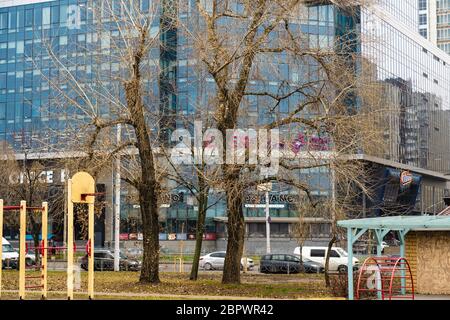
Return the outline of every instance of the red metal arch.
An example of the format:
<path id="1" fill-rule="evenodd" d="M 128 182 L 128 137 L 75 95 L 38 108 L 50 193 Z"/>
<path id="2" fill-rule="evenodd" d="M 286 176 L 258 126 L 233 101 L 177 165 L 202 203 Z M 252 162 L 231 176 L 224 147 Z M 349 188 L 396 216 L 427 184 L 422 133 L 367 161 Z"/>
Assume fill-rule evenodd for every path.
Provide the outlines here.
<path id="1" fill-rule="evenodd" d="M 414 286 L 412 274 L 410 266 L 407 260 L 401 257 L 389 257 L 384 256 L 380 257 L 370 257 L 366 258 L 359 271 L 357 286 L 356 299 L 360 300 L 364 294 L 370 298 L 378 298 L 381 296 L 381 300 L 390 299 L 414 299 Z M 368 279 L 378 281 L 374 288 L 368 287 L 364 287 L 363 280 L 370 280 Z M 368 274 L 371 275 L 366 278 L 364 277 Z M 367 273 L 367 271 L 373 272 L 371 273 Z M 374 280 L 370 278 L 374 276 Z"/>
<path id="2" fill-rule="evenodd" d="M 406 258 L 401 257 L 396 260 L 394 267 L 392 269 L 390 284 L 389 291 L 389 300 L 393 300 L 391 299 L 397 297 L 393 295 L 393 287 L 395 279 L 397 278 L 401 280 L 404 279 L 405 285 L 401 285 L 398 289 L 411 290 L 411 296 L 403 295 L 399 297 L 406 298 L 410 298 L 414 301 L 414 283 L 411 270 L 409 263 Z M 405 271 L 405 276 L 399 276 L 395 274 L 397 270 L 401 270 Z M 410 284 L 410 288 L 406 282 L 406 281 L 409 276 Z"/>

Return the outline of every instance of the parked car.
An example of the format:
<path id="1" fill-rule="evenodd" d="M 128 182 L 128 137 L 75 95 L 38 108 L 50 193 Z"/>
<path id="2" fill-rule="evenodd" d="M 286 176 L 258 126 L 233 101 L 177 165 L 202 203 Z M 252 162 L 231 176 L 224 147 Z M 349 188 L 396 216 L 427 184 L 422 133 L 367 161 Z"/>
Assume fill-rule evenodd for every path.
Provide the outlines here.
<path id="1" fill-rule="evenodd" d="M 114 253 L 109 250 L 101 249 L 94 249 L 94 271 L 114 271 Z M 141 262 L 137 260 L 129 258 L 121 253 L 119 254 L 120 258 L 119 265 L 121 271 L 139 271 L 141 268 Z M 81 268 L 88 271 L 88 256 L 87 254 L 81 258 Z"/>
<path id="2" fill-rule="evenodd" d="M 200 257 L 199 262 L 200 269 L 201 268 L 207 270 L 219 269 L 223 269 L 225 261 L 226 252 L 224 251 L 216 251 L 218 252 L 213 252 Z M 243 269 L 246 262 L 247 266 L 247 269 L 250 270 L 254 267 L 254 262 L 253 260 L 249 258 L 243 257 L 241 260 L 241 269 Z"/>
<path id="3" fill-rule="evenodd" d="M 347 272 L 348 258 L 348 253 L 344 249 L 337 247 L 332 247 L 330 254 L 329 267 L 329 271 Z M 321 247 L 303 246 L 300 253 L 300 247 L 295 248 L 294 253 L 296 255 L 300 255 L 301 252 L 302 257 L 324 265 L 325 265 L 326 254 L 328 250 L 328 247 Z M 359 260 L 353 257 L 352 262 L 353 270 L 358 270 Z"/>
<path id="4" fill-rule="evenodd" d="M 355 242 L 353 249 L 355 253 L 358 253 L 363 255 L 368 254 L 376 255 L 377 251 L 377 244 L 375 240 L 359 240 Z M 388 243 L 386 241 L 382 241 L 381 246 L 381 253 L 384 254 L 384 249 L 390 247 Z"/>
<path id="5" fill-rule="evenodd" d="M 19 261 L 19 252 L 13 247 L 9 241 L 4 238 L 2 238 L 2 268 L 18 269 Z M 26 265 L 30 266 L 35 264 L 36 258 L 34 254 L 27 253 L 25 257 L 26 258 L 25 263 L 26 261 Z"/>
<path id="6" fill-rule="evenodd" d="M 260 273 L 297 273 L 301 272 L 312 273 L 319 273 L 324 272 L 324 268 L 322 264 L 318 263 L 306 258 L 300 259 L 300 257 L 295 255 L 289 254 L 268 254 L 261 257 L 260 264 Z"/>

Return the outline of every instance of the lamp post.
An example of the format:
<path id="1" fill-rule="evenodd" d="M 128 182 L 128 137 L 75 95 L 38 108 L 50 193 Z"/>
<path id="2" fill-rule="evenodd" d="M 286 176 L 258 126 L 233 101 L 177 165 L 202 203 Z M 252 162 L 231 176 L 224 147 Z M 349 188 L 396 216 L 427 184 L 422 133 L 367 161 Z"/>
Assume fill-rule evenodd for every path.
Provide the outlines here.
<path id="1" fill-rule="evenodd" d="M 265 204 L 264 206 L 265 210 L 266 236 L 266 253 L 271 253 L 270 236 L 270 200 L 269 193 L 272 189 L 272 184 L 273 183 L 269 182 L 265 183 L 258 185 L 258 187 L 257 187 L 259 191 L 265 191 Z M 266 179 L 268 178 L 268 174 L 266 172 Z"/>
<path id="2" fill-rule="evenodd" d="M 121 180 L 120 175 L 120 155 L 116 155 L 115 166 L 114 189 L 114 198 L 115 202 L 114 207 L 114 271 L 120 271 L 120 184 Z M 121 141 L 121 124 L 117 124 L 117 145 L 119 145 Z"/>

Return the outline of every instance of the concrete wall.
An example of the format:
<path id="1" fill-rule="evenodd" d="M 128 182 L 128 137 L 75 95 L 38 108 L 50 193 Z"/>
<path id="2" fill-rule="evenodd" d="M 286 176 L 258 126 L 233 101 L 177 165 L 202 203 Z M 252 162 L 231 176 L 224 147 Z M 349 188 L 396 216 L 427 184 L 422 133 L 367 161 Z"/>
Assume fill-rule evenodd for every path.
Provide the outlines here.
<path id="1" fill-rule="evenodd" d="M 183 254 L 193 254 L 195 246 L 195 241 L 191 240 L 187 240 L 185 241 L 160 241 L 162 253 L 178 254 L 183 246 Z M 288 253 L 292 254 L 295 248 L 299 246 L 297 240 L 288 238 L 271 239 L 271 253 Z M 251 238 L 245 240 L 245 255 L 261 255 L 266 253 L 266 238 Z M 214 241 L 203 241 L 202 246 L 202 254 L 209 253 L 215 251 L 226 251 L 227 239 L 221 238 Z M 305 241 L 304 246 L 328 246 L 328 239 L 312 239 L 314 240 Z M 126 248 L 131 248 L 135 247 L 142 248 L 142 241 L 121 241 L 121 247 Z M 113 250 L 114 246 L 112 241 L 111 247 Z M 108 247 L 109 243 L 105 246 Z"/>
<path id="2" fill-rule="evenodd" d="M 431 231 L 422 232 L 410 232 L 407 236 L 406 241 L 406 256 L 412 267 L 416 290 L 417 293 L 426 294 L 450 294 L 450 231 L 435 232 Z"/>
<path id="3" fill-rule="evenodd" d="M 190 240 L 188 241 L 160 241 L 161 251 L 162 254 L 166 253 L 169 254 L 179 254 L 182 249 L 184 254 L 193 254 L 195 246 L 195 241 Z M 201 249 L 202 255 L 216 250 L 216 241 L 203 241 L 202 246 L 202 251 Z M 121 248 L 142 248 L 142 241 L 121 241 Z M 112 250 L 114 247 L 114 242 L 111 242 L 111 244 L 107 243 L 106 247 L 110 246 Z"/>
<path id="4" fill-rule="evenodd" d="M 299 246 L 299 242 L 295 239 L 287 238 L 274 238 L 270 240 L 271 253 L 278 253 L 293 254 L 295 248 Z M 266 238 L 250 238 L 246 239 L 244 248 L 245 254 L 250 255 L 262 255 L 266 253 Z M 315 239 L 313 240 L 305 241 L 303 245 L 306 246 L 328 246 L 328 239 Z M 217 250 L 221 250 L 225 251 L 227 244 L 227 240 L 223 238 L 216 240 L 216 246 Z"/>

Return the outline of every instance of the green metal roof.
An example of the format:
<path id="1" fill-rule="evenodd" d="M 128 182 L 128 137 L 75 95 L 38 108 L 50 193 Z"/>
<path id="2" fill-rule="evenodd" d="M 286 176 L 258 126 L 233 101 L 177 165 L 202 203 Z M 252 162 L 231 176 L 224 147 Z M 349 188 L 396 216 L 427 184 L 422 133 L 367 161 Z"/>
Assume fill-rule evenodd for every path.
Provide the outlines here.
<path id="1" fill-rule="evenodd" d="M 450 216 L 427 216 L 396 216 L 382 217 L 358 219 L 346 220 L 338 221 L 338 226 L 349 228 L 372 229 L 379 229 L 402 230 L 406 229 L 415 230 L 433 229 L 436 230 L 450 230 Z"/>

